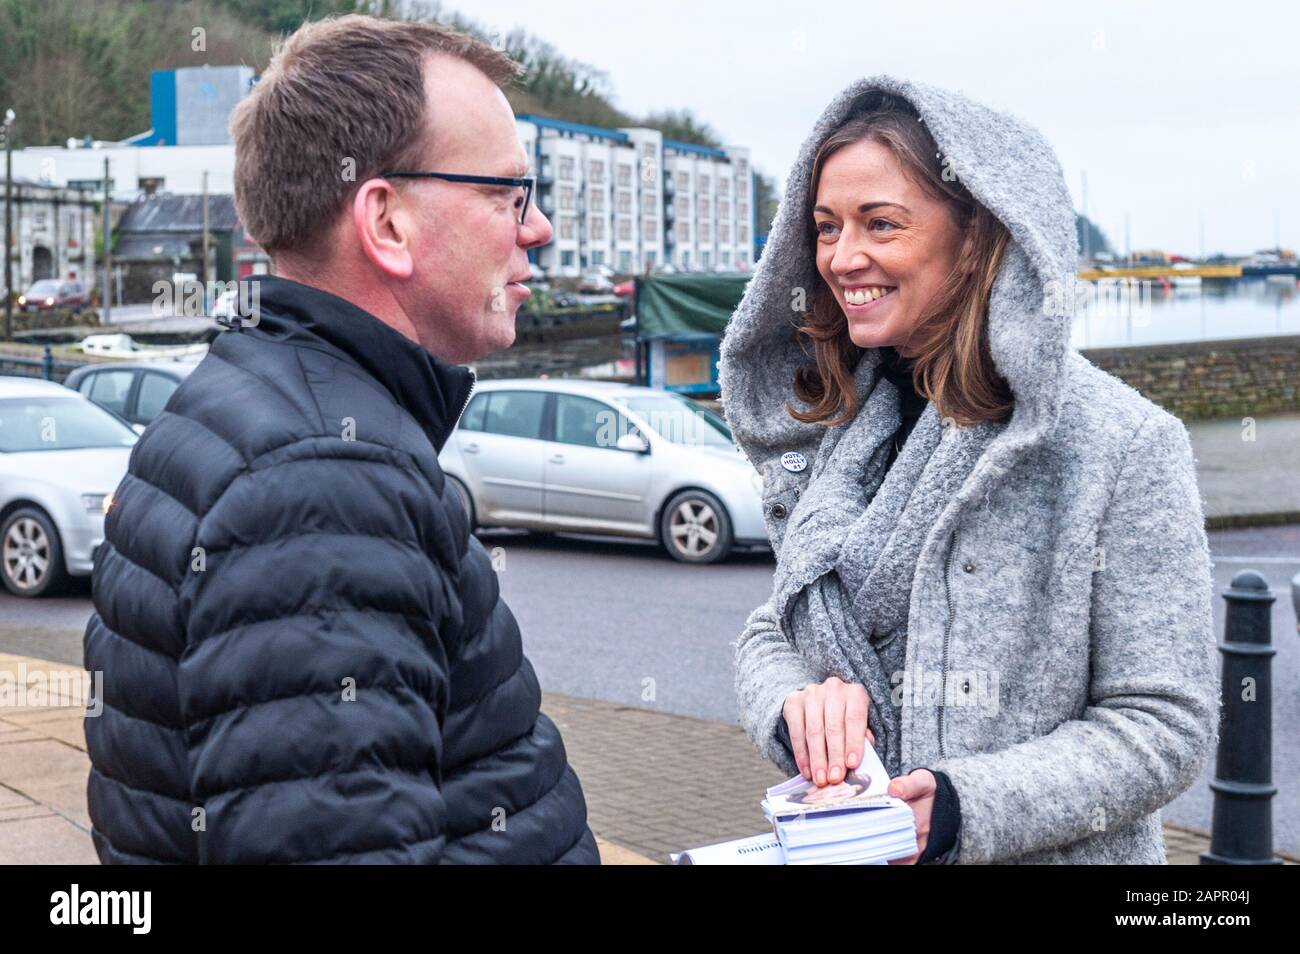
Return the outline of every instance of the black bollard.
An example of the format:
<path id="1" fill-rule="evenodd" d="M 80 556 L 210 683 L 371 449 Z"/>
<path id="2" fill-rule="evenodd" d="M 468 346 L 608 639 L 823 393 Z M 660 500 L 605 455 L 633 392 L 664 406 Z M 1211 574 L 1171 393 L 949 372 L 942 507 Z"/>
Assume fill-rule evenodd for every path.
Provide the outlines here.
<path id="1" fill-rule="evenodd" d="M 1224 640 L 1218 645 L 1223 659 L 1222 697 L 1223 705 L 1215 777 L 1211 784 L 1214 800 L 1210 851 L 1200 853 L 1200 864 L 1262 865 L 1283 863 L 1272 851 L 1272 797 L 1278 792 L 1271 779 L 1272 737 L 1271 658 L 1275 652 L 1271 644 L 1270 610 L 1275 599 L 1263 577 L 1254 570 L 1237 572 L 1223 595 L 1227 603 Z"/>

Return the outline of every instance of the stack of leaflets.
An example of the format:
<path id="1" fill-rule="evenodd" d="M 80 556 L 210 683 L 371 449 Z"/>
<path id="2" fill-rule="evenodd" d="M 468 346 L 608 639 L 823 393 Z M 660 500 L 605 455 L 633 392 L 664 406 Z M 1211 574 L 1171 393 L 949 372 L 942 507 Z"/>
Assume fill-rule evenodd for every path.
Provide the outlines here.
<path id="1" fill-rule="evenodd" d="M 812 864 L 886 864 L 892 859 L 908 857 L 918 853 L 913 811 L 905 801 L 887 794 L 889 777 L 871 745 L 864 741 L 862 764 L 839 783 L 820 787 L 798 775 L 768 790 L 761 806 L 773 828 L 773 832 L 672 854 L 673 864 L 807 865 Z"/>
<path id="2" fill-rule="evenodd" d="M 916 854 L 917 844 L 913 811 L 905 801 L 887 794 L 889 778 L 870 743 L 864 743 L 862 765 L 848 772 L 841 782 L 820 787 L 798 775 L 768 790 L 761 806 L 780 843 L 786 864 L 864 864 L 886 862 Z"/>

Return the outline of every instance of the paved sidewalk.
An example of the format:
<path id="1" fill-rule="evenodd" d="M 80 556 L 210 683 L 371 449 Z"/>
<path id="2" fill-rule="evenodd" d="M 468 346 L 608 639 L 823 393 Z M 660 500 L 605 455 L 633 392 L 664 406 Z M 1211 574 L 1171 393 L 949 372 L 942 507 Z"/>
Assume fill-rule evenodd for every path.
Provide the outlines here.
<path id="1" fill-rule="evenodd" d="M 669 852 L 763 832 L 766 824 L 757 803 L 764 789 L 783 777 L 775 767 L 760 758 L 740 728 L 726 724 L 558 694 L 546 694 L 542 706 L 563 732 L 570 761 L 581 779 L 588 801 L 589 819 L 605 864 L 667 864 Z M 97 864 L 90 836 L 85 791 L 89 762 L 85 751 L 83 701 L 65 686 L 44 703 L 15 708 L 8 699 L 0 710 L 0 863 Z M 1208 835 L 1166 824 L 1166 844 L 1171 864 L 1197 864 L 1199 852 L 1208 848 Z M 78 668 L 24 656 L 0 654 L 0 672 L 8 672 L 11 690 L 19 675 L 78 674 Z"/>
<path id="2" fill-rule="evenodd" d="M 1253 429 L 1240 417 L 1192 422 L 1187 425 L 1195 459 L 1199 488 L 1203 499 L 1208 526 L 1215 528 L 1263 524 L 1300 522 L 1300 435 L 1300 413 L 1262 415 L 1253 420 Z"/>

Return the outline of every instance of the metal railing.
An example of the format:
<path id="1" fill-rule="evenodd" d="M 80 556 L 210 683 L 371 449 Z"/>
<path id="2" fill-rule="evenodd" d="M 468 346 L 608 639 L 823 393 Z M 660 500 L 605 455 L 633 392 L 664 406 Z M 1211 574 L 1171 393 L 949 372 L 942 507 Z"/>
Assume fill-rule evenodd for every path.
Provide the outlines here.
<path id="1" fill-rule="evenodd" d="M 61 382 L 76 368 L 81 366 L 86 362 L 72 362 L 55 360 L 50 346 L 46 345 L 40 358 L 30 358 L 7 354 L 0 354 L 0 375 L 11 375 L 44 378 L 45 380 Z"/>

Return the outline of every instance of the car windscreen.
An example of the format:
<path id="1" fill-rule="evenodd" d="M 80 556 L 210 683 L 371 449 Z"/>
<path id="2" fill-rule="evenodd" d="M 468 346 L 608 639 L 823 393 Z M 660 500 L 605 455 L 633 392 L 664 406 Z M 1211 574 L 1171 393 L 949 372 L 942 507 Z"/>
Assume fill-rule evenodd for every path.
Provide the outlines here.
<path id="1" fill-rule="evenodd" d="M 612 398 L 616 403 L 642 418 L 659 435 L 675 444 L 729 448 L 733 446 L 730 430 L 724 420 L 704 407 L 672 394 L 619 396 Z"/>
<path id="2" fill-rule="evenodd" d="M 138 438 L 134 430 L 103 409 L 82 398 L 13 398 L 0 400 L 0 452 L 16 452 L 133 446 Z"/>
<path id="3" fill-rule="evenodd" d="M 29 295 L 53 295 L 59 292 L 59 286 L 58 282 L 51 280 L 43 280 L 37 282 L 32 285 L 28 292 Z"/>

